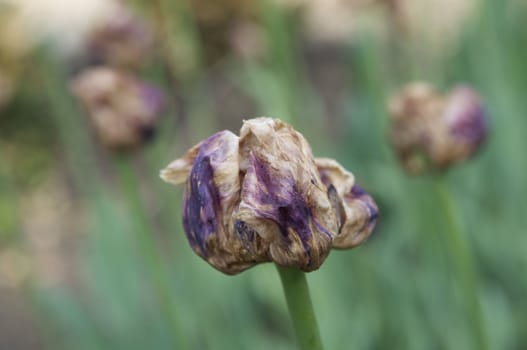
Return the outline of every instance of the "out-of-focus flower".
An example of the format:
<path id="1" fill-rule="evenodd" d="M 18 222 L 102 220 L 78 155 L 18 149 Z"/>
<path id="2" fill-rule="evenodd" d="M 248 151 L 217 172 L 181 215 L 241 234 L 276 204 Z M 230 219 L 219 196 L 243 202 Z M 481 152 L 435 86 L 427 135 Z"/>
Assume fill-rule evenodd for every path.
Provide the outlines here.
<path id="1" fill-rule="evenodd" d="M 184 229 L 193 250 L 215 268 L 227 274 L 236 274 L 259 263 L 272 261 L 282 266 L 295 267 L 305 271 L 311 271 L 319 268 L 332 248 L 345 249 L 354 247 L 366 239 L 372 231 L 377 217 L 377 208 L 372 198 L 356 185 L 353 175 L 342 168 L 336 161 L 329 159 L 315 159 L 307 142 L 302 135 L 280 120 L 267 118 L 257 118 L 244 122 L 239 137 L 228 131 L 219 132 L 195 146 L 161 172 L 161 176 L 165 181 L 177 184 L 186 183 L 183 216 Z"/>
<path id="2" fill-rule="evenodd" d="M 371 29 L 385 31 L 387 22 L 382 11 L 382 5 L 389 1 L 367 0 L 313 0 L 300 3 L 303 10 L 303 17 L 305 25 L 307 29 L 309 39 L 321 42 L 340 43 L 345 42 L 357 35 L 357 33 L 365 29 Z"/>
<path id="3" fill-rule="evenodd" d="M 403 165 L 408 172 L 417 174 L 437 170 L 443 170 L 470 157 L 480 148 L 487 135 L 487 126 L 484 109 L 480 98 L 476 92 L 467 86 L 458 86 L 445 96 L 441 95 L 431 86 L 425 83 L 413 83 L 406 87 L 390 101 L 389 108 L 391 116 L 391 141 Z"/>
<path id="4" fill-rule="evenodd" d="M 261 27 L 255 23 L 248 21 L 240 22 L 233 27 L 230 34 L 230 44 L 234 52 L 235 52 L 241 57 L 247 60 L 256 60 L 262 58 L 267 48 L 266 38 Z"/>
<path id="5" fill-rule="evenodd" d="M 258 2 L 254 1 L 238 0 L 218 0 L 214 1 L 204 0 L 190 0 L 191 9 L 198 28 L 204 39 L 205 56 L 210 61 L 214 61 L 224 56 L 226 52 L 230 51 L 232 43 L 231 34 L 239 28 L 241 24 L 249 22 L 257 16 L 258 12 Z"/>
<path id="6" fill-rule="evenodd" d="M 289 9 L 293 8 L 299 10 L 303 23 L 306 28 L 307 38 L 315 42 L 335 44 L 342 44 L 353 40 L 366 32 L 381 37 L 387 37 L 394 34 L 394 26 L 407 36 L 404 40 L 414 40 L 419 43 L 424 42 L 428 45 L 422 49 L 431 51 L 435 54 L 444 54 L 450 52 L 449 47 L 454 44 L 470 18 L 476 11 L 479 0 L 467 0 L 463 1 L 451 0 L 273 0 Z"/>
<path id="7" fill-rule="evenodd" d="M 94 26 L 94 28 L 89 35 L 87 47 L 88 53 L 94 60 L 119 67 L 137 67 L 144 63 L 153 50 L 154 38 L 153 30 L 130 9 L 120 2 L 115 2 L 106 16 L 102 16 Z"/>
<path id="8" fill-rule="evenodd" d="M 97 67 L 86 70 L 74 79 L 72 86 L 72 91 L 80 100 L 87 110 L 91 120 L 101 141 L 108 147 L 116 149 L 128 149 L 141 145 L 152 137 L 156 125 L 164 108 L 164 96 L 160 90 L 154 86 L 140 80 L 132 74 L 106 67 Z"/>
<path id="9" fill-rule="evenodd" d="M 435 55 L 444 55 L 452 51 L 466 26 L 472 17 L 476 14 L 478 7 L 482 2 L 481 0 L 399 0 L 400 4 L 400 19 L 413 38 L 420 43 L 426 43 L 426 45 L 421 45 L 421 50 L 428 50 Z"/>
<path id="10" fill-rule="evenodd" d="M 108 16 L 111 12 L 111 5 L 112 1 L 104 0 L 87 0 L 79 1 L 49 0 L 0 0 L 15 9 L 27 32 L 27 38 L 24 40 L 15 39 L 13 41 L 20 45 L 34 44 L 42 41 L 53 42 L 53 49 L 59 49 L 61 54 L 70 54 L 77 50 L 81 47 L 82 38 L 91 27 L 96 19 L 100 18 L 105 15 Z"/>

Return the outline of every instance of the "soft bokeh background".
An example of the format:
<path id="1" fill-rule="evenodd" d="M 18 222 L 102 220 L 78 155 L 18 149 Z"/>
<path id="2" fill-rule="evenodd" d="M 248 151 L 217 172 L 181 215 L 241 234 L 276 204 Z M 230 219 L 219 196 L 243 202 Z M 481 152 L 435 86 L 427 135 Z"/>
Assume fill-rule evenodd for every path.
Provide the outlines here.
<path id="1" fill-rule="evenodd" d="M 427 80 L 445 90 L 462 81 L 475 87 L 485 99 L 492 130 L 486 147 L 475 159 L 449 172 L 447 180 L 473 252 L 489 339 L 494 349 L 525 350 L 527 342 L 527 199 L 527 26 L 527 3 L 522 0 L 159 0 L 122 2 L 141 18 L 156 38 L 152 46 L 142 51 L 141 64 L 132 71 L 165 90 L 169 103 L 155 138 L 146 147 L 127 154 L 111 152 L 98 143 L 85 112 L 68 89 L 73 75 L 95 62 L 86 46 L 96 24 L 120 17 L 110 1 L 0 0 L 0 349 L 40 349 L 293 349 L 295 341 L 278 277 L 272 265 L 260 265 L 235 277 L 223 276 L 193 254 L 186 241 L 180 223 L 181 190 L 159 181 L 158 171 L 194 143 L 220 129 L 238 130 L 243 119 L 264 115 L 278 117 L 296 126 L 311 142 L 315 155 L 336 157 L 378 201 L 381 215 L 376 232 L 366 244 L 352 251 L 333 252 L 321 269 L 308 275 L 326 349 L 471 349 L 473 342 L 453 264 L 445 242 L 445 217 L 431 179 L 407 177 L 401 170 L 387 142 L 386 99 L 401 86 L 412 80 Z"/>

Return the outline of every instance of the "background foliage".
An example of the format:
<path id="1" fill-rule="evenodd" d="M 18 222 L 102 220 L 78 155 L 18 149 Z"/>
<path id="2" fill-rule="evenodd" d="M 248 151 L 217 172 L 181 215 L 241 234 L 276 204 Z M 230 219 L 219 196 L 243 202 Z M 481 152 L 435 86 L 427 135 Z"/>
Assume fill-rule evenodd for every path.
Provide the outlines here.
<path id="1" fill-rule="evenodd" d="M 194 143 L 218 129 L 238 130 L 243 119 L 262 115 L 278 117 L 291 123 L 310 140 L 315 154 L 336 157 L 379 202 L 381 216 L 376 231 L 368 243 L 353 251 L 333 252 L 321 269 L 308 275 L 323 339 L 328 349 L 470 349 L 472 340 L 445 240 L 445 215 L 432 179 L 407 177 L 398 165 L 386 140 L 388 118 L 385 107 L 388 96 L 409 80 L 428 80 L 445 90 L 461 81 L 471 84 L 484 96 L 492 131 L 485 149 L 473 160 L 448 172 L 448 181 L 475 258 L 488 333 L 493 349 L 524 349 L 527 338 L 527 281 L 522 277 L 527 265 L 526 204 L 527 182 L 527 99 L 523 98 L 527 87 L 527 7 L 517 0 L 481 0 L 471 19 L 464 22 L 454 46 L 409 33 L 391 23 L 387 33 L 379 35 L 373 28 L 354 33 L 337 42 L 313 42 L 300 20 L 300 13 L 266 1 L 256 2 L 249 18 L 257 24 L 265 43 L 262 56 L 247 57 L 222 47 L 221 20 L 210 30 L 200 22 L 199 7 L 190 8 L 186 2 L 157 0 L 133 4 L 156 28 L 161 41 L 141 75 L 163 87 L 171 102 L 154 141 L 134 154 L 112 154 L 98 145 L 77 102 L 72 98 L 67 85 L 74 67 L 49 44 L 39 46 L 29 57 L 18 77 L 17 94 L 0 113 L 0 269 L 4 275 L 1 287 L 29 301 L 35 323 L 18 325 L 17 339 L 30 332 L 47 349 L 292 349 L 295 342 L 275 267 L 263 264 L 232 278 L 222 275 L 191 253 L 180 226 L 180 190 L 159 181 L 158 171 Z M 13 328 L 9 299 L 0 300 L 0 330 Z M 233 1 L 223 7 L 232 21 L 240 5 Z"/>

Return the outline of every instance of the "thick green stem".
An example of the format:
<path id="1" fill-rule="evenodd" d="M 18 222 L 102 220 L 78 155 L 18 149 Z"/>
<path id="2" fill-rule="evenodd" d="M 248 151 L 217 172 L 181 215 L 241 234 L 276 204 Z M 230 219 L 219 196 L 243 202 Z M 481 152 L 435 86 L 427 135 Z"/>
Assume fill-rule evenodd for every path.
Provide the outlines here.
<path id="1" fill-rule="evenodd" d="M 323 347 L 319 331 L 311 300 L 307 281 L 305 277 L 305 273 L 296 269 L 281 267 L 277 265 L 277 269 L 281 279 L 289 310 L 293 323 L 299 344 L 302 350 L 323 350 Z"/>
<path id="2" fill-rule="evenodd" d="M 436 179 L 436 190 L 440 203 L 444 210 L 448 227 L 446 239 L 447 247 L 452 260 L 456 268 L 457 280 L 462 289 L 467 315 L 473 332 L 475 344 L 475 348 L 479 350 L 489 350 L 490 348 L 478 288 L 477 274 L 472 255 L 462 229 L 462 224 L 458 215 L 454 202 L 443 177 Z"/>

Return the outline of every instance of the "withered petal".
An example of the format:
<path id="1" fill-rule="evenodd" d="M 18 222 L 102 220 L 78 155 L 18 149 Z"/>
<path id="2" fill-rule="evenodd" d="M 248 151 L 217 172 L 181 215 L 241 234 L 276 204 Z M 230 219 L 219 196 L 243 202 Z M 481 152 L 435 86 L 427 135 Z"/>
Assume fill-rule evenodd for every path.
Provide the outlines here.
<path id="1" fill-rule="evenodd" d="M 360 244 L 369 237 L 375 225 L 378 214 L 378 209 L 372 197 L 361 188 L 355 184 L 354 176 L 343 168 L 339 163 L 332 159 L 322 158 L 316 158 L 315 161 L 322 180 L 328 189 L 328 195 L 332 201 L 334 209 L 339 215 L 339 233 L 333 240 L 333 247 L 339 249 L 350 249 Z"/>
<path id="2" fill-rule="evenodd" d="M 182 158 L 172 163 L 168 168 L 163 171 L 164 178 L 171 182 L 179 181 L 189 171 L 186 183 L 183 217 L 183 224 L 189 243 L 195 252 L 218 270 L 228 274 L 236 274 L 260 262 L 267 260 L 267 250 L 259 237 L 251 234 L 250 230 L 246 229 L 239 223 L 235 224 L 232 220 L 232 213 L 239 200 L 240 188 L 238 158 L 238 137 L 229 131 L 223 131 L 215 134 L 193 148 Z"/>
<path id="3" fill-rule="evenodd" d="M 273 261 L 283 266 L 294 266 L 306 271 L 315 270 L 320 266 L 329 253 L 332 238 L 337 232 L 337 217 L 333 211 L 326 193 L 326 189 L 319 177 L 310 148 L 303 136 L 281 121 L 268 118 L 257 118 L 245 122 L 241 130 L 240 145 L 240 160 L 241 168 L 245 173 L 241 193 L 241 203 L 234 217 L 243 221 L 266 240 L 270 242 L 270 253 Z"/>
<path id="4" fill-rule="evenodd" d="M 200 142 L 185 153 L 185 155 L 175 160 L 169 164 L 166 168 L 161 170 L 160 177 L 166 182 L 172 183 L 176 185 L 182 184 L 186 181 L 194 163 L 194 161 L 200 149 L 202 142 Z"/>

